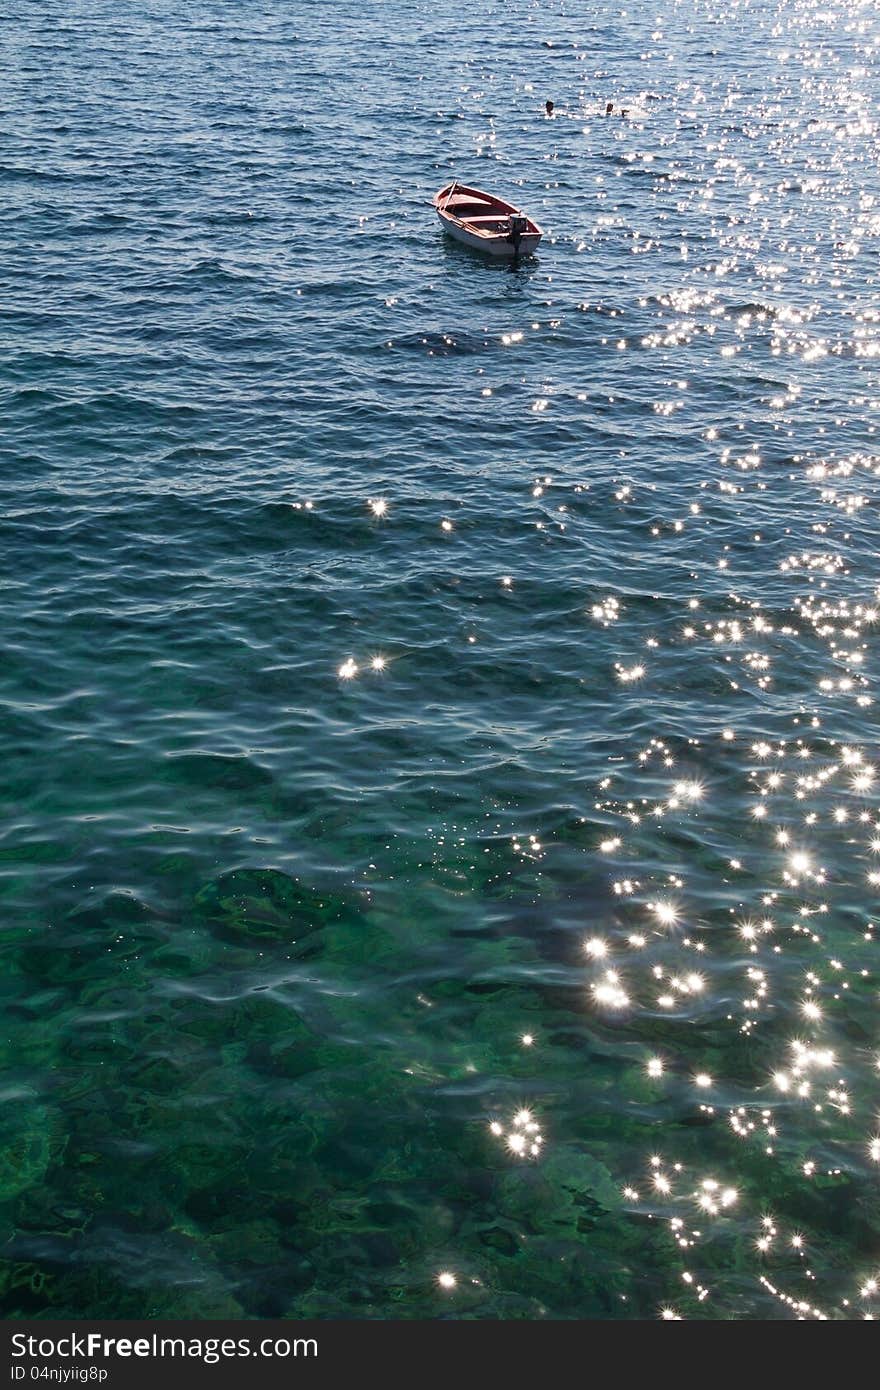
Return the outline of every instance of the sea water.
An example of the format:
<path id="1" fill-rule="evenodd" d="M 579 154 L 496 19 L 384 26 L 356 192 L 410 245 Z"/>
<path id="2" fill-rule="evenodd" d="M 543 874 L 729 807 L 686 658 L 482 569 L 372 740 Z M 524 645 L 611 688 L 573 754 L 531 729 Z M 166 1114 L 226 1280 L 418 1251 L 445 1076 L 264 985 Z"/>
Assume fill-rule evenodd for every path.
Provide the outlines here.
<path id="1" fill-rule="evenodd" d="M 880 20 L 868 0 L 656 0 L 652 6 L 552 0 L 283 0 L 174 4 L 166 0 L 46 0 L 5 16 L 0 149 L 3 619 L 0 707 L 3 770 L 0 1181 L 4 1308 L 10 1317 L 862 1318 L 878 1311 L 877 886 L 880 881 L 876 698 L 880 177 L 876 163 Z M 497 265 L 445 239 L 429 200 L 452 177 L 511 198 L 545 229 L 536 259 Z"/>

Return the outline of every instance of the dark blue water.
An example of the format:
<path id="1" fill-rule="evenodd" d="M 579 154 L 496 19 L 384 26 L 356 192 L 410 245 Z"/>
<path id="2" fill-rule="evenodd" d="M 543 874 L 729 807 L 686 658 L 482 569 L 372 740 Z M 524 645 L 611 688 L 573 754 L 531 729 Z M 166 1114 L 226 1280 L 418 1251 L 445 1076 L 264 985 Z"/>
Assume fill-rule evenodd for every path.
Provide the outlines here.
<path id="1" fill-rule="evenodd" d="M 871 4 L 659 2 L 648 10 L 559 0 L 192 3 L 47 3 L 5 10 L 0 153 L 3 642 L 0 711 L 5 810 L 0 855 L 4 960 L 0 1176 L 3 1306 L 10 1317 L 166 1316 L 862 1318 L 878 1308 L 876 895 L 880 877 L 875 688 L 878 603 L 878 14 Z M 497 266 L 443 239 L 429 199 L 452 176 L 513 198 L 546 228 L 537 259 Z"/>

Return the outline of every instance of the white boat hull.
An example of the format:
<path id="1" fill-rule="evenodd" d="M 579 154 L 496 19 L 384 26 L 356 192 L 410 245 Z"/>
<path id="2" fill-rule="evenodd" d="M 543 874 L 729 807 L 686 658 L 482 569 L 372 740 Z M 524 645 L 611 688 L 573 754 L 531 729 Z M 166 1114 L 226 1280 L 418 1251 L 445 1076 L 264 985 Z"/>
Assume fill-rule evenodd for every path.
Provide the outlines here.
<path id="1" fill-rule="evenodd" d="M 452 237 L 463 244 L 496 257 L 511 259 L 520 256 L 533 254 L 542 237 L 532 233 L 523 233 L 516 247 L 508 236 L 488 236 L 472 232 L 468 228 L 445 217 L 438 210 L 438 216 L 446 232 Z"/>

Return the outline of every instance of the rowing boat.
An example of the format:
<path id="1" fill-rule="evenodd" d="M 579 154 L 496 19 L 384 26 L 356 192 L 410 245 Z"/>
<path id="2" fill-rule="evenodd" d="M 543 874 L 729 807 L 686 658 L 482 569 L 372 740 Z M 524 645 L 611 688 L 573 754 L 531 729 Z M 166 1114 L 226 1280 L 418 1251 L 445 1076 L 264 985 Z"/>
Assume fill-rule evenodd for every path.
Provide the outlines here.
<path id="1" fill-rule="evenodd" d="M 454 182 L 440 190 L 433 198 L 433 204 L 445 231 L 464 244 L 495 256 L 511 258 L 533 254 L 541 239 L 543 231 L 535 222 L 510 202 L 475 188 Z"/>

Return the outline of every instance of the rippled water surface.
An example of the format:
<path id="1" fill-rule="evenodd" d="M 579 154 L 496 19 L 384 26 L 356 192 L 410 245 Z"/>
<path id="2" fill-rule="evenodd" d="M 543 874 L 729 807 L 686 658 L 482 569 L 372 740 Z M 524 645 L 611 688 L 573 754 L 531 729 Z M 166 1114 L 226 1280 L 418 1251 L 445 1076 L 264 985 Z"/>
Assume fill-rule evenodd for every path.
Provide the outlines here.
<path id="1" fill-rule="evenodd" d="M 4 958 L 0 1190 L 4 1307 L 10 1317 L 863 1318 L 879 1310 L 876 909 L 880 869 L 876 701 L 880 175 L 876 164 L 880 20 L 870 0 L 657 0 L 653 6 L 523 0 L 45 2 L 6 10 L 0 148 L 3 624 L 0 711 L 5 809 L 0 854 Z M 513 196 L 546 228 L 537 260 L 497 266 L 442 238 L 429 197 L 452 176 Z"/>

